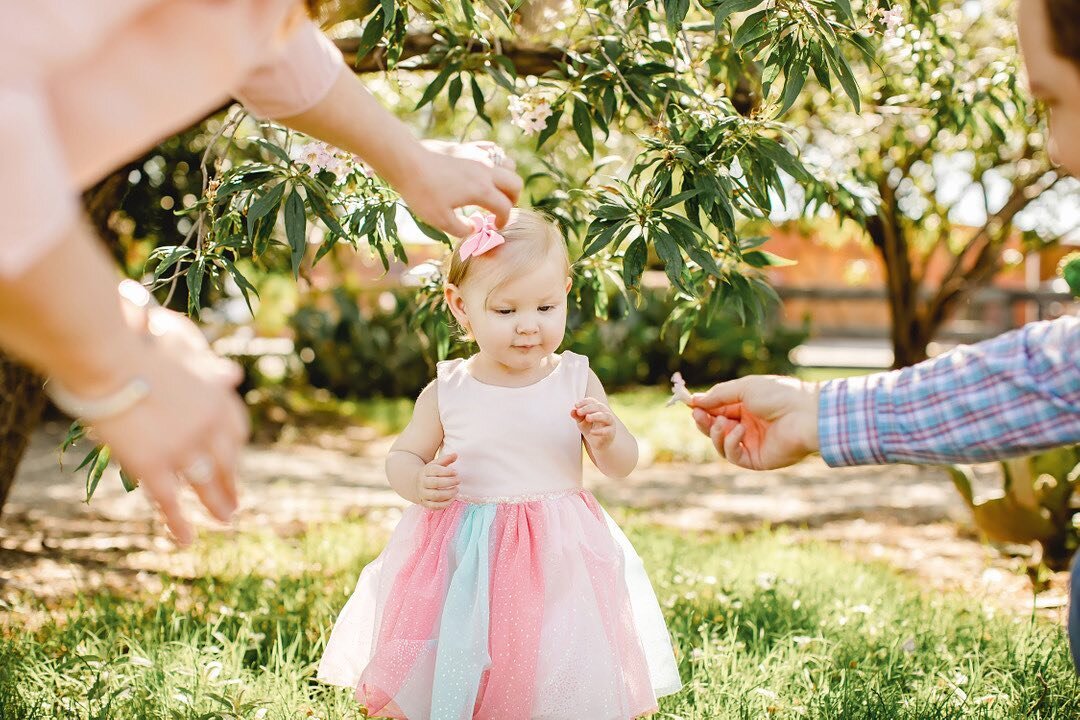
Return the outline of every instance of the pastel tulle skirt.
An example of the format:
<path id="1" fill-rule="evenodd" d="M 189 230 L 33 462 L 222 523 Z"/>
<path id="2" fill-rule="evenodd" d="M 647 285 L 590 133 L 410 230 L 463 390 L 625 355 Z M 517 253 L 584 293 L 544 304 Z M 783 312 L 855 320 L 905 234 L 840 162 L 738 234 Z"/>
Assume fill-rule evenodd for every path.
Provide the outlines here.
<path id="1" fill-rule="evenodd" d="M 640 560 L 625 536 L 588 492 L 576 490 L 521 502 L 456 502 L 441 512 L 410 506 L 381 555 L 363 570 L 358 585 L 337 619 L 318 670 L 321 681 L 355 688 L 355 696 L 371 716 L 425 720 L 571 720 L 626 720 L 654 711 L 658 697 L 678 691 L 681 685 L 668 634 L 656 598 Z"/>

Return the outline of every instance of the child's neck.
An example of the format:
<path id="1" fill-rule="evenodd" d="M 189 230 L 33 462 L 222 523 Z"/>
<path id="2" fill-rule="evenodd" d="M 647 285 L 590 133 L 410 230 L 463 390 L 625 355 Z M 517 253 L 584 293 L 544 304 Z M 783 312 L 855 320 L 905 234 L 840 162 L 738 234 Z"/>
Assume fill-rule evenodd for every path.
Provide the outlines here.
<path id="1" fill-rule="evenodd" d="M 510 387 L 523 387 L 539 381 L 554 371 L 560 361 L 559 356 L 553 353 L 543 357 L 536 365 L 524 369 L 511 367 L 486 354 L 481 350 L 469 359 L 469 372 L 477 381 L 487 384 Z"/>

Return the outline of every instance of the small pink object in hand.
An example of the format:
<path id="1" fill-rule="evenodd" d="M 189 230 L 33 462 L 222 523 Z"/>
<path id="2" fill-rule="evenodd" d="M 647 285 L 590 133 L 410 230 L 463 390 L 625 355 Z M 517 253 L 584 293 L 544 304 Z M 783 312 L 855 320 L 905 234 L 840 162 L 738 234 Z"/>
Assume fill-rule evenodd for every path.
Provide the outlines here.
<path id="1" fill-rule="evenodd" d="M 459 248 L 459 253 L 462 261 L 474 256 L 480 255 L 504 243 L 506 239 L 495 229 L 495 215 L 478 213 L 468 217 L 474 227 L 474 233 L 463 242 Z"/>
<path id="2" fill-rule="evenodd" d="M 666 406 L 671 406 L 680 401 L 690 407 L 692 400 L 692 395 L 687 389 L 681 373 L 677 372 L 672 375 L 672 397 L 667 401 Z"/>

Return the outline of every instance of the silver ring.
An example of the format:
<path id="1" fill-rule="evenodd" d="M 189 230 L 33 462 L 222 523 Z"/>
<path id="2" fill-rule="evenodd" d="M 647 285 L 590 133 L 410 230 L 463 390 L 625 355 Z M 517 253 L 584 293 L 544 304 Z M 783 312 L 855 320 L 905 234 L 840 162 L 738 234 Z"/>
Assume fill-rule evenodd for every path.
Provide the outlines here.
<path id="1" fill-rule="evenodd" d="M 506 153 L 499 145 L 494 145 L 487 150 L 490 161 L 494 167 L 501 167 L 506 159 Z"/>
<path id="2" fill-rule="evenodd" d="M 191 485 L 203 485 L 207 483 L 211 480 L 213 472 L 213 463 L 209 457 L 201 455 L 186 466 L 180 473 Z"/>

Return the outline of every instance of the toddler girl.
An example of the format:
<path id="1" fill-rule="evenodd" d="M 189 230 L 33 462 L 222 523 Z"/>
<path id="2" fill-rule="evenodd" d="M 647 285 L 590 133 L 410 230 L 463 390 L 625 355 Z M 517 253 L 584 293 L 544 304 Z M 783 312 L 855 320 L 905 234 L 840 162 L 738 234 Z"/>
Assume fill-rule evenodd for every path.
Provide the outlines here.
<path id="1" fill-rule="evenodd" d="M 437 379 L 420 393 L 411 422 L 391 448 L 385 467 L 393 489 L 412 502 L 381 555 L 362 571 L 356 590 L 338 617 L 318 671 L 321 680 L 350 687 L 371 716 L 428 720 L 571 720 L 629 720 L 657 709 L 657 697 L 679 691 L 680 680 L 662 615 L 641 561 L 622 532 L 582 485 L 582 444 L 598 468 L 611 477 L 625 477 L 637 464 L 637 443 L 607 404 L 605 392 L 585 357 L 569 352 L 555 353 L 564 337 L 570 279 L 566 244 L 555 226 L 532 211 L 515 210 L 501 236 L 490 217 L 472 216 L 475 231 L 450 258 L 445 295 L 452 314 L 480 349 L 473 357 L 438 363 Z"/>

